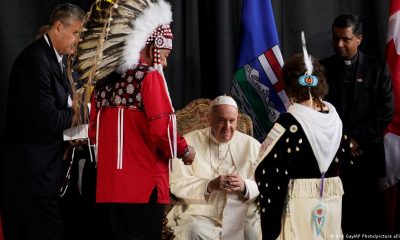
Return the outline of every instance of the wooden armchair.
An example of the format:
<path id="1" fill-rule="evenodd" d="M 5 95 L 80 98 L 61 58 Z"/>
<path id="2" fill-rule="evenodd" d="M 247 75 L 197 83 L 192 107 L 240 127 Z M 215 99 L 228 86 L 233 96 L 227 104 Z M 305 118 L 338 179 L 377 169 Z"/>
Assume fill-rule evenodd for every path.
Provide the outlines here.
<path id="1" fill-rule="evenodd" d="M 206 116 L 210 109 L 212 101 L 211 99 L 200 98 L 194 100 L 190 102 L 182 109 L 176 112 L 177 122 L 177 129 L 179 134 L 184 135 L 189 132 L 195 130 L 205 128 L 209 126 L 209 124 Z M 246 134 L 253 136 L 253 124 L 251 118 L 245 114 L 239 113 L 238 120 L 237 130 Z M 167 226 L 168 221 L 166 216 L 171 209 L 175 201 L 174 196 L 171 196 L 171 204 L 167 206 L 165 210 L 165 214 L 163 222 L 162 240 L 168 240 L 172 238 L 173 232 Z"/>

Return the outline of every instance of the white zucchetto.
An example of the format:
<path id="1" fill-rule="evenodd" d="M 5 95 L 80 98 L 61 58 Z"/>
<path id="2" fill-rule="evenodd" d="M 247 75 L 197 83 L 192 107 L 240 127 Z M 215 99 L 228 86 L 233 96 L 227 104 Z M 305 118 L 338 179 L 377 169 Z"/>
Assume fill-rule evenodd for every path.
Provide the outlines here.
<path id="1" fill-rule="evenodd" d="M 233 98 L 229 96 L 223 95 L 224 96 L 219 96 L 214 99 L 211 105 L 211 107 L 218 105 L 230 105 L 235 107 L 238 108 L 237 104 Z"/>

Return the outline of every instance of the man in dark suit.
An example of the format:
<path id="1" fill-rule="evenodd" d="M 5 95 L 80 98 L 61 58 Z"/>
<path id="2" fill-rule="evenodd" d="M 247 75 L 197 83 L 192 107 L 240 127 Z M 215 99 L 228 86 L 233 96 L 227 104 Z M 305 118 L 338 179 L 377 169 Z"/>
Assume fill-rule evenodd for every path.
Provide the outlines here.
<path id="1" fill-rule="evenodd" d="M 85 17 L 85 12 L 75 5 L 66 3 L 55 6 L 50 19 L 50 27 L 47 33 L 28 47 L 19 55 L 14 63 L 10 77 L 5 133 L 3 144 L 5 155 L 3 166 L 3 198 L 2 210 L 5 240 L 48 239 L 58 240 L 63 239 L 63 225 L 57 201 L 62 178 L 62 161 L 64 152 L 63 131 L 71 126 L 72 106 L 71 95 L 71 87 L 67 79 L 65 67 L 62 63 L 63 56 L 74 52 L 82 23 Z"/>
<path id="2" fill-rule="evenodd" d="M 387 67 L 384 62 L 363 53 L 358 48 L 363 39 L 362 26 L 357 16 L 352 14 L 343 14 L 336 18 L 332 26 L 332 41 L 335 55 L 321 61 L 326 69 L 326 75 L 329 86 L 329 95 L 325 98 L 335 106 L 343 122 L 344 130 L 350 135 L 352 144 L 353 169 L 349 172 L 343 174 L 343 180 L 345 193 L 343 199 L 343 213 L 342 224 L 344 233 L 378 233 L 382 230 L 379 205 L 378 179 L 385 175 L 385 157 L 383 141 L 384 130 L 391 120 L 393 113 L 393 98 L 391 81 Z"/>

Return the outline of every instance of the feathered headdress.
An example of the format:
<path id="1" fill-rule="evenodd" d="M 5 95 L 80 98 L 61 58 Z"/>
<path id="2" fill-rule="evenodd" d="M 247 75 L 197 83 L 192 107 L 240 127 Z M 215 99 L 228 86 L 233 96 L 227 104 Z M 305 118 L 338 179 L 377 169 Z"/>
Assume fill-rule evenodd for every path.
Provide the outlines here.
<path id="1" fill-rule="evenodd" d="M 155 63 L 157 63 L 157 48 L 172 48 L 172 36 L 169 25 L 172 21 L 172 15 L 171 6 L 163 0 L 97 0 L 92 5 L 89 11 L 80 36 L 81 40 L 77 48 L 77 53 L 69 60 L 69 66 L 73 66 L 74 71 L 78 73 L 79 78 L 74 80 L 78 89 L 79 94 L 85 92 L 87 102 L 95 83 L 102 80 L 114 71 L 123 72 L 130 68 L 132 68 L 138 63 L 140 56 L 140 51 L 152 40 L 155 44 Z"/>

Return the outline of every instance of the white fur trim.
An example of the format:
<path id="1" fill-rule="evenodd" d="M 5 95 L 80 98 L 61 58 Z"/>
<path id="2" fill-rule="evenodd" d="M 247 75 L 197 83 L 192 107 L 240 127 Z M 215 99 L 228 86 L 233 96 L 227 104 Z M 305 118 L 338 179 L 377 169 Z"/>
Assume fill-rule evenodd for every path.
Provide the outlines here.
<path id="1" fill-rule="evenodd" d="M 172 13 L 170 4 L 163 0 L 159 0 L 159 2 L 150 4 L 148 8 L 144 10 L 142 14 L 132 21 L 134 28 L 132 32 L 128 36 L 126 39 L 126 43 L 123 52 L 122 61 L 118 69 L 119 72 L 124 72 L 138 64 L 140 57 L 140 52 L 145 46 L 147 39 L 156 28 L 162 25 L 169 24 L 172 22 Z"/>

